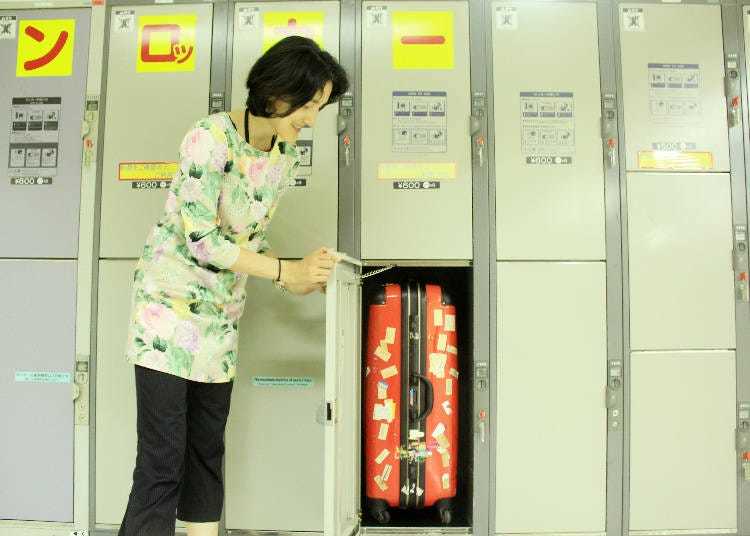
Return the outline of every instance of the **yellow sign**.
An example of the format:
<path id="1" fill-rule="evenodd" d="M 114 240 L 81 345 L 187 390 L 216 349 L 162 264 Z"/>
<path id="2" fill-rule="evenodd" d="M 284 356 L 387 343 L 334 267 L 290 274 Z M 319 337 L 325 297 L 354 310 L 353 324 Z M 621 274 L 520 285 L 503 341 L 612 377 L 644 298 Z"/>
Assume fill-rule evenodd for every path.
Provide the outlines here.
<path id="1" fill-rule="evenodd" d="M 72 75 L 75 31 L 75 19 L 51 19 L 49 20 L 21 20 L 19 29 L 16 77 L 63 77 Z"/>
<path id="2" fill-rule="evenodd" d="M 392 162 L 378 164 L 378 179 L 383 180 L 446 180 L 455 179 L 457 175 L 457 166 L 455 162 L 438 163 L 434 162 Z"/>
<path id="3" fill-rule="evenodd" d="M 118 175 L 118 180 L 125 181 L 171 181 L 180 167 L 177 162 L 123 162 L 119 164 Z"/>
<path id="4" fill-rule="evenodd" d="M 713 154 L 709 152 L 685 151 L 640 151 L 638 155 L 638 164 L 640 169 L 649 170 L 666 170 L 699 171 L 712 170 L 714 167 L 714 161 Z"/>
<path id="5" fill-rule="evenodd" d="M 145 73 L 168 72 L 186 72 L 195 70 L 195 37 L 197 16 L 193 14 L 177 14 L 170 15 L 140 16 L 138 22 L 138 42 L 136 71 Z"/>
<path id="6" fill-rule="evenodd" d="M 314 41 L 323 49 L 323 32 L 325 16 L 325 12 L 266 12 L 263 16 L 263 45 L 262 52 L 264 53 L 275 44 L 284 38 L 292 35 L 296 35 L 310 38 Z"/>
<path id="7" fill-rule="evenodd" d="M 393 57 L 393 68 L 398 70 L 407 69 L 419 69 L 448 70 L 454 68 L 453 12 L 447 11 L 418 11 L 414 12 L 398 11 L 393 13 L 392 21 L 393 27 L 392 41 Z"/>

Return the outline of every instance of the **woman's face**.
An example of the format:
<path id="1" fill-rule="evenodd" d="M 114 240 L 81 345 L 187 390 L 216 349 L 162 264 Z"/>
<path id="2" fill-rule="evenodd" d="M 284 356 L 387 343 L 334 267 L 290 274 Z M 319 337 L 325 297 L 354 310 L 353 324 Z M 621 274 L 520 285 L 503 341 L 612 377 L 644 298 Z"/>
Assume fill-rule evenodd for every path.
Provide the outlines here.
<path id="1" fill-rule="evenodd" d="M 313 127 L 317 118 L 320 109 L 328 102 L 332 89 L 332 82 L 328 81 L 320 91 L 307 103 L 286 117 L 269 118 L 269 119 L 280 140 L 284 140 L 295 144 L 301 129 L 307 127 Z M 279 101 L 277 104 L 277 112 L 283 114 L 290 108 L 287 103 Z"/>

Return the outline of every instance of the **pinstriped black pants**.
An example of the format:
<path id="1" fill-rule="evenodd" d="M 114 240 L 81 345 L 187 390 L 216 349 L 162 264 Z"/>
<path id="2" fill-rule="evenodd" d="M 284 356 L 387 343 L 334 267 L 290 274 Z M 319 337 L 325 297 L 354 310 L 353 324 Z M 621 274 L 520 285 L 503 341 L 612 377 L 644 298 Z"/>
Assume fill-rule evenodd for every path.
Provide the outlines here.
<path id="1" fill-rule="evenodd" d="M 136 365 L 135 370 L 137 405 L 137 455 L 132 487 L 119 536 L 174 536 L 176 519 L 188 522 L 213 522 L 220 520 L 224 498 L 222 463 L 225 449 L 224 434 L 229 411 L 233 383 L 200 383 Z"/>

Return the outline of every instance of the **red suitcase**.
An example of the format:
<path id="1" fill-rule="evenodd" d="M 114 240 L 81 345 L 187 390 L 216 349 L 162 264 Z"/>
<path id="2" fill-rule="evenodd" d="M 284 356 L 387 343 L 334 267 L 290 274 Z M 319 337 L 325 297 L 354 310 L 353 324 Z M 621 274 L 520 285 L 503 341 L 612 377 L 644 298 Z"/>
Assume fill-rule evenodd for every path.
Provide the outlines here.
<path id="1" fill-rule="evenodd" d="M 364 385 L 364 459 L 368 509 L 378 522 L 386 523 L 391 519 L 387 508 L 415 509 L 435 507 L 443 524 L 450 524 L 457 487 L 458 435 L 458 358 L 455 307 L 439 285 L 410 282 L 404 287 L 398 284 L 385 284 L 368 307 L 366 361 Z"/>

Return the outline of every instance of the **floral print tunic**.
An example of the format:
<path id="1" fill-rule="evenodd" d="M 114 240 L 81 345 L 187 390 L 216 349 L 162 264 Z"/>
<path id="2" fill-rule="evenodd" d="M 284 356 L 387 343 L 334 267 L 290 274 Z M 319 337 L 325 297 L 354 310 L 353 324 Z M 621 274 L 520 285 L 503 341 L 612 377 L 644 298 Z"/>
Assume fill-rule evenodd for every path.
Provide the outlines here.
<path id="1" fill-rule="evenodd" d="M 238 323 L 244 309 L 247 274 L 234 273 L 230 269 L 237 259 L 241 248 L 260 253 L 267 251 L 266 229 L 282 194 L 290 185 L 300 160 L 293 146 L 277 143 L 270 152 L 259 151 L 242 139 L 226 112 L 200 119 L 187 134 L 180 147 L 180 167 L 168 191 L 164 214 L 151 230 L 135 271 L 126 352 L 127 362 L 199 382 L 216 383 L 231 381 L 237 372 Z"/>

